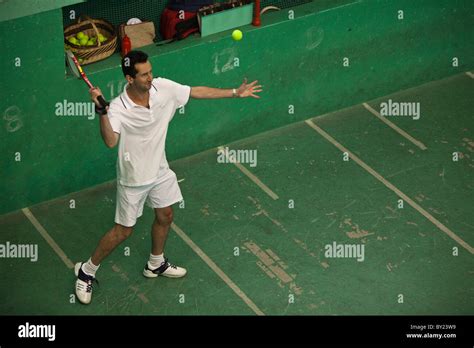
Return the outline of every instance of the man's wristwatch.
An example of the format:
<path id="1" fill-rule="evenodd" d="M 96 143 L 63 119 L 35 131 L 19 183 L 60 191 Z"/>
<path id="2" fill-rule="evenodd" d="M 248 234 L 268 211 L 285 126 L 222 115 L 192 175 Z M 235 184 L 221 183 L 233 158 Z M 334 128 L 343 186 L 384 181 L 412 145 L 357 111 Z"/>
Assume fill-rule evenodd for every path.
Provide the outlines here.
<path id="1" fill-rule="evenodd" d="M 237 90 L 234 88 L 232 91 L 233 95 L 231 96 L 235 97 L 233 98 L 238 97 Z"/>

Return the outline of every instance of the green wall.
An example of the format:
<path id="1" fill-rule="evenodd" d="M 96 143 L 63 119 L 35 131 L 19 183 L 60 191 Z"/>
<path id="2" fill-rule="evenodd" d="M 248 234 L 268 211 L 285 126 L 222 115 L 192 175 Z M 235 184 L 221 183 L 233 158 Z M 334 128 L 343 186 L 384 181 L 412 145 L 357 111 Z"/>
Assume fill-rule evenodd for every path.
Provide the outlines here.
<path id="1" fill-rule="evenodd" d="M 85 1 L 86 0 L 2 0 L 0 3 L 0 22 L 13 19 L 32 15 L 51 10 L 78 3 Z"/>
<path id="2" fill-rule="evenodd" d="M 403 89 L 471 69 L 474 65 L 472 13 L 474 9 L 474 2 L 470 0 L 374 0 L 370 1 L 326 0 L 295 7 L 295 20 L 288 19 L 288 10 L 264 15 L 262 28 L 244 27 L 244 39 L 238 43 L 230 39 L 230 31 L 203 39 L 191 38 L 166 46 L 151 46 L 144 49 L 150 54 L 155 76 L 163 76 L 191 86 L 237 87 L 244 77 L 260 80 L 265 89 L 261 99 L 193 100 L 187 106 L 184 115 L 177 114 L 170 127 L 167 144 L 168 159 L 172 160 L 287 124 L 365 101 Z M 102 145 L 97 119 L 89 120 L 85 117 L 60 117 L 55 115 L 55 104 L 64 100 L 75 102 L 88 101 L 88 93 L 84 83 L 65 74 L 62 31 L 62 10 L 56 9 L 0 23 L 0 43 L 3 48 L 0 63 L 3 77 L 0 89 L 2 121 L 0 143 L 1 195 L 0 213 L 5 213 L 107 181 L 115 177 L 116 149 L 111 150 Z M 117 96 L 123 83 L 118 54 L 106 60 L 86 67 L 90 79 L 101 88 L 107 98 Z M 459 67 L 452 67 L 452 57 L 459 58 Z M 398 10 L 404 10 L 404 20 L 397 20 Z M 343 57 L 349 57 L 350 67 L 343 67 Z M 21 58 L 21 67 L 15 67 L 16 57 Z M 228 64 L 239 58 L 239 67 Z M 294 105 L 294 114 L 288 114 L 289 105 Z M 22 161 L 14 161 L 19 152 Z"/>

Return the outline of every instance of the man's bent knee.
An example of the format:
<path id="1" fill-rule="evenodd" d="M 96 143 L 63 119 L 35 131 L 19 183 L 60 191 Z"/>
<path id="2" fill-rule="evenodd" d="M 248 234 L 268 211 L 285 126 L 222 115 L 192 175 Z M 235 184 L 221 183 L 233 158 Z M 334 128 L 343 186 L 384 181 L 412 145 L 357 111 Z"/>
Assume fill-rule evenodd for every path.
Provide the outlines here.
<path id="1" fill-rule="evenodd" d="M 170 206 L 169 208 L 157 209 L 155 211 L 155 223 L 156 223 L 163 226 L 170 226 L 173 221 L 173 211 Z"/>
<path id="2" fill-rule="evenodd" d="M 123 240 L 127 239 L 131 235 L 133 231 L 133 227 L 128 227 L 118 224 L 116 224 L 114 230 L 115 234 L 118 239 L 123 241 Z"/>

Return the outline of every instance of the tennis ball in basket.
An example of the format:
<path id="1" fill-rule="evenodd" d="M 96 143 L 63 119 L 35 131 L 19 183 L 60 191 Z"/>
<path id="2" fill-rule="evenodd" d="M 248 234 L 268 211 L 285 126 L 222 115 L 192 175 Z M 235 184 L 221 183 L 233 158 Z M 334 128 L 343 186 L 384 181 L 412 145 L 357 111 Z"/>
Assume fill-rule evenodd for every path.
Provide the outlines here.
<path id="1" fill-rule="evenodd" d="M 232 34 L 232 38 L 236 41 L 240 41 L 242 39 L 243 35 L 241 31 L 239 30 L 234 30 Z"/>
<path id="2" fill-rule="evenodd" d="M 67 40 L 72 44 L 76 45 L 78 44 L 78 40 L 74 37 L 72 37 Z"/>
<path id="3" fill-rule="evenodd" d="M 81 40 L 79 41 L 81 45 L 87 45 L 88 41 L 88 39 L 86 38 L 81 38 L 83 39 L 79 39 Z"/>
<path id="4" fill-rule="evenodd" d="M 91 46 L 95 45 L 94 41 L 90 40 L 87 42 L 87 46 Z"/>
<path id="5" fill-rule="evenodd" d="M 78 40 L 79 38 L 79 40 L 83 38 L 85 35 L 83 32 L 80 32 L 76 34 L 77 38 Z"/>

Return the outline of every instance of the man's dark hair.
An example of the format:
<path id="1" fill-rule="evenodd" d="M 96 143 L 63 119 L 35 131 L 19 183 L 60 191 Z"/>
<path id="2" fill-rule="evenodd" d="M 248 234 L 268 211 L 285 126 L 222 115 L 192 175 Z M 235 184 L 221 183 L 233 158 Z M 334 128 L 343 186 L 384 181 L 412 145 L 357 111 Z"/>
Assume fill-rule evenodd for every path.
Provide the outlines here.
<path id="1" fill-rule="evenodd" d="M 124 76 L 128 75 L 132 77 L 133 78 L 135 78 L 138 71 L 136 70 L 135 65 L 135 64 L 140 63 L 145 63 L 148 59 L 148 55 L 144 52 L 136 50 L 133 50 L 129 52 L 122 58 L 122 69 Z"/>

